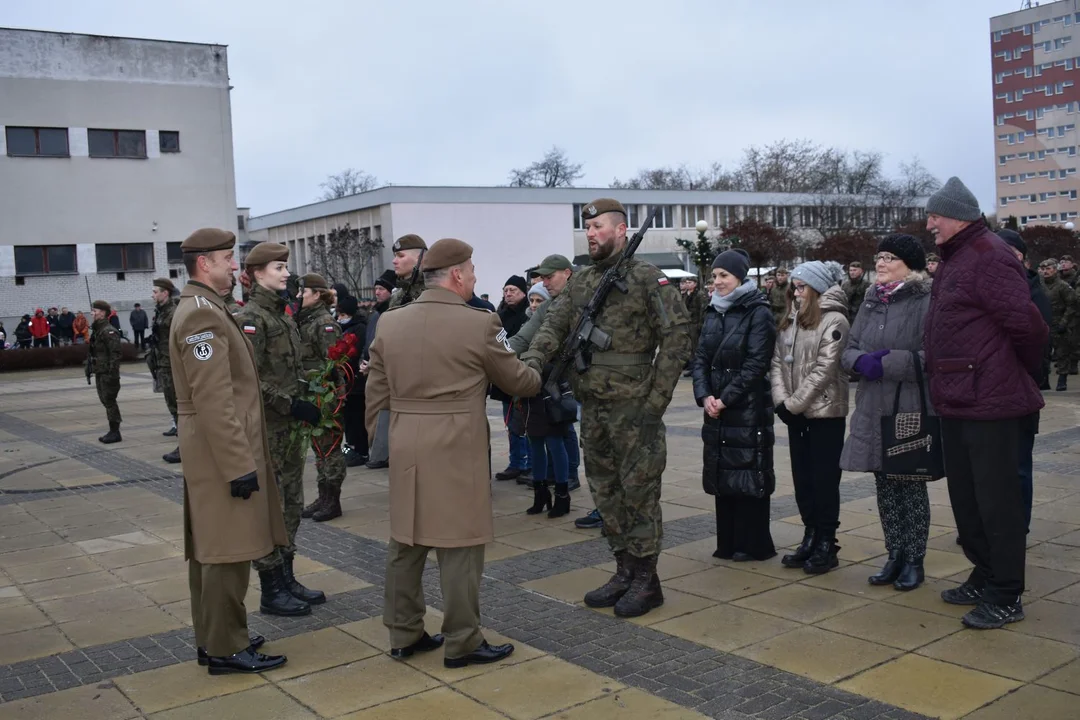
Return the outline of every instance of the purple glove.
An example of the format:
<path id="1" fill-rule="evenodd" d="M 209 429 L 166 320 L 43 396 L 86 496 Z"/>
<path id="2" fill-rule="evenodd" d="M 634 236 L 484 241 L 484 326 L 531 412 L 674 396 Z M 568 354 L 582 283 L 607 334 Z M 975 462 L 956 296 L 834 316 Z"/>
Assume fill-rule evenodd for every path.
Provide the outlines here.
<path id="1" fill-rule="evenodd" d="M 884 372 L 881 359 L 891 351 L 886 349 L 861 355 L 855 362 L 854 367 L 855 371 L 869 381 L 876 381 L 882 379 Z"/>

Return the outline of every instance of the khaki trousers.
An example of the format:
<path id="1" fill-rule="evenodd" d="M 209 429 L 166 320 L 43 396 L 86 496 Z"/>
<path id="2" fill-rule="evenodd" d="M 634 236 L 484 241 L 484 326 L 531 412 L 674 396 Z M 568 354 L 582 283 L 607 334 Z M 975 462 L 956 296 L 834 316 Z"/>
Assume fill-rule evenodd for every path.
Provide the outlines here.
<path id="1" fill-rule="evenodd" d="M 445 638 L 445 658 L 458 658 L 473 652 L 484 640 L 480 627 L 479 590 L 484 561 L 484 544 L 466 547 L 435 548 L 439 566 L 444 610 L 442 633 Z M 422 585 L 422 576 L 430 547 L 405 545 L 391 539 L 389 543 L 385 586 L 384 625 L 389 629 L 392 648 L 403 648 L 416 642 L 423 636 L 426 605 Z"/>
<path id="2" fill-rule="evenodd" d="M 197 646 L 204 648 L 209 656 L 216 657 L 230 656 L 247 648 L 250 643 L 247 626 L 247 615 L 244 600 L 248 588 L 250 573 L 250 562 L 219 564 L 202 564 L 192 558 L 189 562 L 189 585 L 191 596 L 191 610 Z"/>

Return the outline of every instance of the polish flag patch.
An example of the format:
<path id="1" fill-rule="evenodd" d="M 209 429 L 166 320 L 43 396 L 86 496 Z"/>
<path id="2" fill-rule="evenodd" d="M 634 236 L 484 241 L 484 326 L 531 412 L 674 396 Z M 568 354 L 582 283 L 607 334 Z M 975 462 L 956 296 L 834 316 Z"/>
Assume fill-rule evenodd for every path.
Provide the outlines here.
<path id="1" fill-rule="evenodd" d="M 334 327 L 329 325 L 324 327 L 324 331 L 330 333 L 334 332 Z"/>
<path id="2" fill-rule="evenodd" d="M 244 325 L 242 329 L 245 334 L 256 334 L 256 327 L 252 325 Z"/>
<path id="3" fill-rule="evenodd" d="M 665 286 L 669 284 L 669 281 L 667 277 L 662 277 L 658 279 L 658 284 L 661 286 Z"/>

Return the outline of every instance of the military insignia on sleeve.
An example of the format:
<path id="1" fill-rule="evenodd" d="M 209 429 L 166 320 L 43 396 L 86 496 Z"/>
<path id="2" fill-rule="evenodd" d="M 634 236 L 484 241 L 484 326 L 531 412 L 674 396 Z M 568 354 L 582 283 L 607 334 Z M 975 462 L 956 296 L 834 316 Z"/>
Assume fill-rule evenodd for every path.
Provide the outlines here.
<path id="1" fill-rule="evenodd" d="M 252 325 L 245 325 L 241 328 L 245 334 L 256 334 L 256 327 Z"/>
<path id="2" fill-rule="evenodd" d="M 662 277 L 658 278 L 658 283 L 660 286 L 664 286 L 669 285 L 669 281 L 667 277 L 665 276 L 666 277 Z"/>
<path id="3" fill-rule="evenodd" d="M 199 342 L 193 349 L 194 358 L 200 361 L 206 361 L 213 355 L 213 347 L 208 342 Z"/>
<path id="4" fill-rule="evenodd" d="M 505 329 L 500 330 L 495 339 L 497 343 L 503 344 L 507 351 L 512 352 L 512 349 L 508 341 L 507 337 L 507 333 Z"/>
<path id="5" fill-rule="evenodd" d="M 186 344 L 190 345 L 209 340 L 214 338 L 214 334 L 209 331 L 186 337 Z"/>

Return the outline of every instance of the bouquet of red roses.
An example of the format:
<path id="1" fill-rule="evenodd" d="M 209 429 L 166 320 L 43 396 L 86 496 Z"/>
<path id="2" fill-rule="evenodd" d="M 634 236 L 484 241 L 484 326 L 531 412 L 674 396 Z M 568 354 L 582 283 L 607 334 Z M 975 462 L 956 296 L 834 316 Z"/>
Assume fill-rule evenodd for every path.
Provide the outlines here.
<path id="1" fill-rule="evenodd" d="M 343 428 L 340 415 L 346 399 L 353 385 L 355 377 L 351 362 L 359 356 L 360 350 L 358 336 L 349 332 L 328 349 L 326 362 L 321 368 L 308 371 L 306 392 L 302 398 L 315 404 L 320 409 L 320 421 L 312 427 L 302 423 L 297 428 L 305 443 L 309 436 L 313 447 L 317 455 L 324 458 L 337 449 L 342 440 Z"/>

